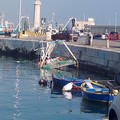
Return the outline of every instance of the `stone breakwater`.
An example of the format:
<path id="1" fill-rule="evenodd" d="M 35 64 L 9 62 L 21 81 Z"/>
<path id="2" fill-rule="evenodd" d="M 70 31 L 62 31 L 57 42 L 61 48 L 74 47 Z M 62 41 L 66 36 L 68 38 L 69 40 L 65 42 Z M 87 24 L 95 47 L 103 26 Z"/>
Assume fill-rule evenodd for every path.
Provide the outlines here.
<path id="1" fill-rule="evenodd" d="M 74 54 L 78 60 L 79 62 L 79 67 L 86 68 L 92 68 L 96 71 L 100 72 L 100 73 L 102 72 L 110 76 L 114 76 L 116 73 L 120 72 L 120 51 L 116 50 L 108 49 L 108 48 L 106 49 L 104 44 L 104 47 L 101 47 L 100 44 L 98 45 L 95 43 L 96 41 L 93 42 L 93 46 L 89 46 L 89 45 L 82 44 L 78 41 L 79 42 L 68 42 L 66 43 L 71 50 Z M 40 39 L 36 40 L 21 39 L 11 38 L 1 38 L 0 41 L 0 48 L 1 52 L 6 52 L 11 53 L 12 51 L 12 55 L 18 53 L 22 53 L 27 54 L 25 55 L 31 54 L 31 58 L 34 55 L 40 56 L 40 49 L 42 46 L 42 44 L 46 45 L 47 41 L 42 42 Z M 71 57 L 70 53 L 67 50 L 63 44 L 60 44 L 56 46 L 54 51 L 53 51 L 52 55 L 57 55 L 54 53 L 57 53 L 58 50 L 60 54 L 57 54 L 58 55 L 65 57 Z M 106 41 L 101 41 L 104 42 Z"/>

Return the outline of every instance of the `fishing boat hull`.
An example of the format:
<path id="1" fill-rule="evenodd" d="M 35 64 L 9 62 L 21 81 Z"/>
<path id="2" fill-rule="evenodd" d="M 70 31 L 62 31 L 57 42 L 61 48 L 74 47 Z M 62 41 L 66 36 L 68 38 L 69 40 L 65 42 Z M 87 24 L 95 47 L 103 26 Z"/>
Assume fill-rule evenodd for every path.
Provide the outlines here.
<path id="1" fill-rule="evenodd" d="M 73 90 L 80 90 L 80 87 L 83 82 L 83 80 L 82 79 L 72 78 L 63 78 L 59 77 L 61 78 L 54 76 L 52 76 L 53 85 L 56 86 L 60 87 L 61 88 L 62 88 L 67 84 L 71 82 L 73 83 L 72 91 Z"/>
<path id="2" fill-rule="evenodd" d="M 109 102 L 109 103 L 113 101 L 114 100 L 114 96 L 110 94 L 101 94 L 97 93 L 99 94 L 95 93 L 91 93 L 86 91 L 84 91 L 83 90 L 82 95 L 85 99 L 87 99 L 95 101 L 105 102 Z"/>
<path id="3" fill-rule="evenodd" d="M 83 98 L 90 100 L 96 101 L 103 102 L 111 103 L 114 99 L 115 95 L 114 95 L 111 93 L 110 93 L 109 89 L 102 85 L 94 82 L 91 82 L 91 83 L 93 87 L 94 88 L 88 88 L 88 85 L 87 87 L 86 83 L 81 84 L 82 94 Z"/>

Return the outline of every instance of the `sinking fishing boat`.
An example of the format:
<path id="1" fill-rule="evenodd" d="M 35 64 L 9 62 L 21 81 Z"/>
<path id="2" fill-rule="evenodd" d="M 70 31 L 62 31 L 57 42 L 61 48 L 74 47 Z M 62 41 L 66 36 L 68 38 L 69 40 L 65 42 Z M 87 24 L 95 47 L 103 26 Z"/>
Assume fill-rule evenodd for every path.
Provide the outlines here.
<path id="1" fill-rule="evenodd" d="M 63 40 L 59 40 L 57 41 L 47 42 L 47 47 L 43 49 L 41 47 L 41 54 L 42 52 L 40 62 L 38 64 L 39 67 L 43 69 L 48 69 L 48 70 L 56 68 L 56 69 L 59 68 L 67 66 L 73 65 L 77 66 L 78 64 L 78 62 L 76 58 L 69 48 L 65 43 Z M 73 59 L 66 59 L 62 57 L 58 56 L 54 57 L 51 57 L 51 55 L 54 49 L 56 44 L 64 44 L 64 45 L 67 49 L 70 54 L 72 55 Z"/>
<path id="2" fill-rule="evenodd" d="M 81 84 L 81 86 L 82 94 L 83 98 L 90 100 L 96 101 L 103 102 L 111 103 L 114 99 L 115 95 L 116 96 L 113 92 L 112 94 L 109 89 L 105 86 L 101 84 L 88 79 L 83 81 L 85 82 Z"/>

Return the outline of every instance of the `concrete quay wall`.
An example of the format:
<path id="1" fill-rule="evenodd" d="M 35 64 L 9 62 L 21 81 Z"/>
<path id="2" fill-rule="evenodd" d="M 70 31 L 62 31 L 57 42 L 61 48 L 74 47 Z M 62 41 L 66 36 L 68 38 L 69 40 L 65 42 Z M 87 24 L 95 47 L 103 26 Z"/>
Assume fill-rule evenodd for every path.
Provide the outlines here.
<path id="1" fill-rule="evenodd" d="M 92 68 L 94 68 L 94 70 L 98 70 L 100 72 L 106 72 L 107 74 L 114 75 L 120 71 L 120 52 L 118 51 L 113 51 L 109 49 L 96 48 L 91 46 L 85 45 L 77 45 L 77 41 L 75 44 L 72 44 L 72 42 L 68 42 L 66 43 L 71 50 L 74 54 L 78 60 L 81 68 L 84 64 L 84 68 L 85 66 L 87 68 L 88 66 Z M 41 40 L 33 40 L 10 38 L 1 38 L 0 41 L 0 48 L 2 51 L 6 51 L 6 45 L 9 49 L 14 50 L 19 48 L 19 52 L 25 52 L 27 53 L 31 51 L 35 51 L 35 54 L 39 55 L 40 54 L 40 50 L 38 50 L 42 47 L 42 43 Z M 60 55 L 64 57 L 72 57 L 66 48 L 63 44 L 60 44 L 58 48 L 58 46 L 56 46 L 54 51 L 53 54 L 53 56 L 56 52 L 58 56 L 59 55 Z M 48 42 L 44 41 L 44 45 L 45 44 Z M 60 54 L 57 53 L 58 50 Z"/>
<path id="2" fill-rule="evenodd" d="M 29 52 L 34 51 L 35 54 L 39 55 L 40 53 L 39 47 L 40 49 L 42 47 L 41 40 L 40 39 L 36 40 L 21 39 L 11 38 L 0 38 L 0 47 L 1 51 L 5 51 L 6 53 L 6 51 L 10 53 L 11 52 L 12 52 L 13 55 L 15 53 L 11 51 L 19 51 L 17 52 L 21 53 L 28 54 Z"/>
<path id="3" fill-rule="evenodd" d="M 86 69 L 89 68 L 96 70 L 101 73 L 104 73 L 108 75 L 109 76 L 113 76 L 120 71 L 120 52 L 116 51 L 108 50 L 110 49 L 96 48 L 91 46 L 83 45 L 77 45 L 77 42 L 76 45 L 70 45 L 70 43 L 68 43 L 68 45 L 71 50 L 74 54 L 75 55 L 79 62 L 79 67 L 86 67 Z M 61 45 L 61 51 L 65 51 L 63 52 L 65 53 L 61 55 L 64 55 L 65 54 L 68 57 L 70 57 L 70 55 L 63 45 Z"/>

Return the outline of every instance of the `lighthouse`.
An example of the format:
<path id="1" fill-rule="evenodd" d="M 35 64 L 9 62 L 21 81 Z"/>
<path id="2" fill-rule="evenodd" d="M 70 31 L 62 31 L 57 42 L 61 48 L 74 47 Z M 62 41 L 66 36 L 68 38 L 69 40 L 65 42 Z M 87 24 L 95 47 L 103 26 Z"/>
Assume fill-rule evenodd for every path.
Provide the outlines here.
<path id="1" fill-rule="evenodd" d="M 34 30 L 37 29 L 39 30 L 40 28 L 40 7 L 41 3 L 40 0 L 35 0 L 34 7 L 34 18 L 33 22 L 34 20 L 33 26 Z"/>

